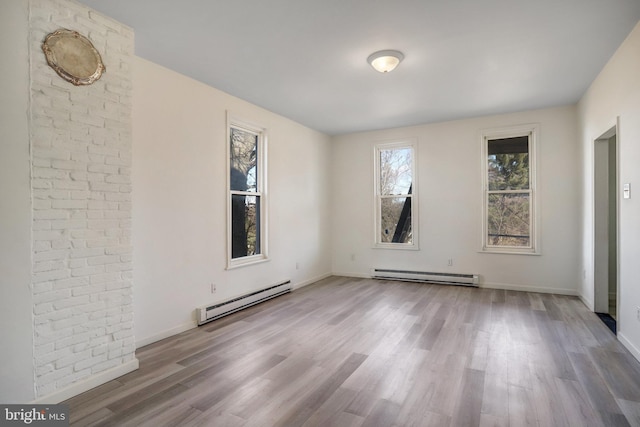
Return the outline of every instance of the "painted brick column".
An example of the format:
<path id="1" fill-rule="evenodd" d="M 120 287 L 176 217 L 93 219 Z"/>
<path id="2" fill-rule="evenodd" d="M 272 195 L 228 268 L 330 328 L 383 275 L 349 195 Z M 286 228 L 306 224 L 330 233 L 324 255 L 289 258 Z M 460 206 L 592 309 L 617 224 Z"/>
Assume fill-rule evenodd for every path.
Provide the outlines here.
<path id="1" fill-rule="evenodd" d="M 32 288 L 33 296 L 35 388 L 37 398 L 56 394 L 65 399 L 65 389 L 72 395 L 112 378 L 137 367 L 134 351 L 132 291 L 131 204 L 132 99 L 131 69 L 134 35 L 132 30 L 77 3 L 65 0 L 30 0 L 30 61 L 31 81 L 30 124 L 33 217 L 32 232 L 33 239 Z M 63 80 L 47 65 L 41 46 L 46 34 L 61 28 L 74 30 L 89 38 L 101 54 L 106 70 L 101 79 L 89 86 L 75 86 Z"/>

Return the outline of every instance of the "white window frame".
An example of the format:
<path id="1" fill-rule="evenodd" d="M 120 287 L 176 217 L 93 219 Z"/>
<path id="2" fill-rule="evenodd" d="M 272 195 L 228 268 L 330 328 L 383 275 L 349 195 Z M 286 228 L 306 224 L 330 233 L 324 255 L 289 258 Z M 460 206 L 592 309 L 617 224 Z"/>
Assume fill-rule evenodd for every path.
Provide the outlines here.
<path id="1" fill-rule="evenodd" d="M 268 261 L 268 208 L 267 185 L 267 145 L 268 137 L 266 128 L 233 115 L 227 111 L 226 142 L 226 178 L 227 200 L 227 269 L 231 269 Z M 238 194 L 250 196 L 260 196 L 260 253 L 232 259 L 232 196 Z M 231 190 L 231 127 L 257 135 L 257 187 L 255 192 L 251 192 Z"/>
<path id="2" fill-rule="evenodd" d="M 375 207 L 374 216 L 374 248 L 401 250 L 419 250 L 418 211 L 418 172 L 417 168 L 418 146 L 416 139 L 403 139 L 390 142 L 385 142 L 377 143 L 374 148 L 374 195 L 375 199 L 374 203 Z M 381 242 L 380 236 L 381 224 L 381 214 L 382 198 L 391 196 L 382 196 L 380 189 L 380 180 L 381 176 L 380 165 L 380 155 L 382 150 L 397 149 L 402 148 L 411 148 L 412 152 L 412 185 L 411 194 L 399 196 L 411 198 L 411 213 L 412 243 L 397 243 Z"/>
<path id="3" fill-rule="evenodd" d="M 482 192 L 482 221 L 481 252 L 490 253 L 536 255 L 540 254 L 538 193 L 536 182 L 538 155 L 539 124 L 527 124 L 515 126 L 488 129 L 481 132 Z M 489 191 L 488 174 L 488 140 L 516 137 L 529 136 L 529 190 L 505 191 L 511 193 L 521 192 L 529 194 L 530 224 L 530 245 L 525 247 L 488 245 L 488 206 L 489 194 L 499 193 L 499 191 Z"/>

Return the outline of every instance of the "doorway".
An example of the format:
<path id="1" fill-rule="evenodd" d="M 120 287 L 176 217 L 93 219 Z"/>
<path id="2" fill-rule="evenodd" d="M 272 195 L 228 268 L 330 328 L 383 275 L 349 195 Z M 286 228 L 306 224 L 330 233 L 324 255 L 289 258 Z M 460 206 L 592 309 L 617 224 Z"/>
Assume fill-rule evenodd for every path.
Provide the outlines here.
<path id="1" fill-rule="evenodd" d="M 617 331 L 618 305 L 618 226 L 617 222 L 618 214 L 618 199 L 617 195 L 618 179 L 618 166 L 617 154 L 618 150 L 617 131 L 615 126 L 595 140 L 594 155 L 594 300 L 595 312 L 615 335 Z"/>

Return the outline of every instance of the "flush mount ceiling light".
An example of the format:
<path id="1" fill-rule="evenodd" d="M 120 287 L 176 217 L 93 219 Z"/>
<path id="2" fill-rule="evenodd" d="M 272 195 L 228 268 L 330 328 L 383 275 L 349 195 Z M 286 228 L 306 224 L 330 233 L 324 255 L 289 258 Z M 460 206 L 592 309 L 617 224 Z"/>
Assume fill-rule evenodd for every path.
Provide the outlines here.
<path id="1" fill-rule="evenodd" d="M 370 55 L 367 59 L 367 61 L 373 68 L 382 73 L 386 73 L 391 71 L 396 68 L 399 63 L 403 60 L 404 56 L 401 52 L 394 50 L 381 50 Z"/>

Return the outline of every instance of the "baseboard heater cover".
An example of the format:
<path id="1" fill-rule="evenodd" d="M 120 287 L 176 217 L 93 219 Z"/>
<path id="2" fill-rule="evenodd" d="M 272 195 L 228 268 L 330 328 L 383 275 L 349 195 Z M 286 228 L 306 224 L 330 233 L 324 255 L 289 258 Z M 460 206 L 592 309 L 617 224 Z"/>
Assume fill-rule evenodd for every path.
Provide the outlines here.
<path id="1" fill-rule="evenodd" d="M 238 297 L 218 303 L 206 306 L 196 308 L 196 312 L 197 322 L 199 326 L 227 315 L 267 300 L 271 299 L 292 291 L 291 281 L 288 280 L 281 283 Z"/>
<path id="2" fill-rule="evenodd" d="M 375 268 L 371 270 L 371 277 L 375 279 L 397 280 L 406 281 L 431 283 L 469 286 L 478 287 L 479 281 L 478 275 L 472 274 L 448 273 L 415 271 L 392 269 L 387 269 Z"/>

